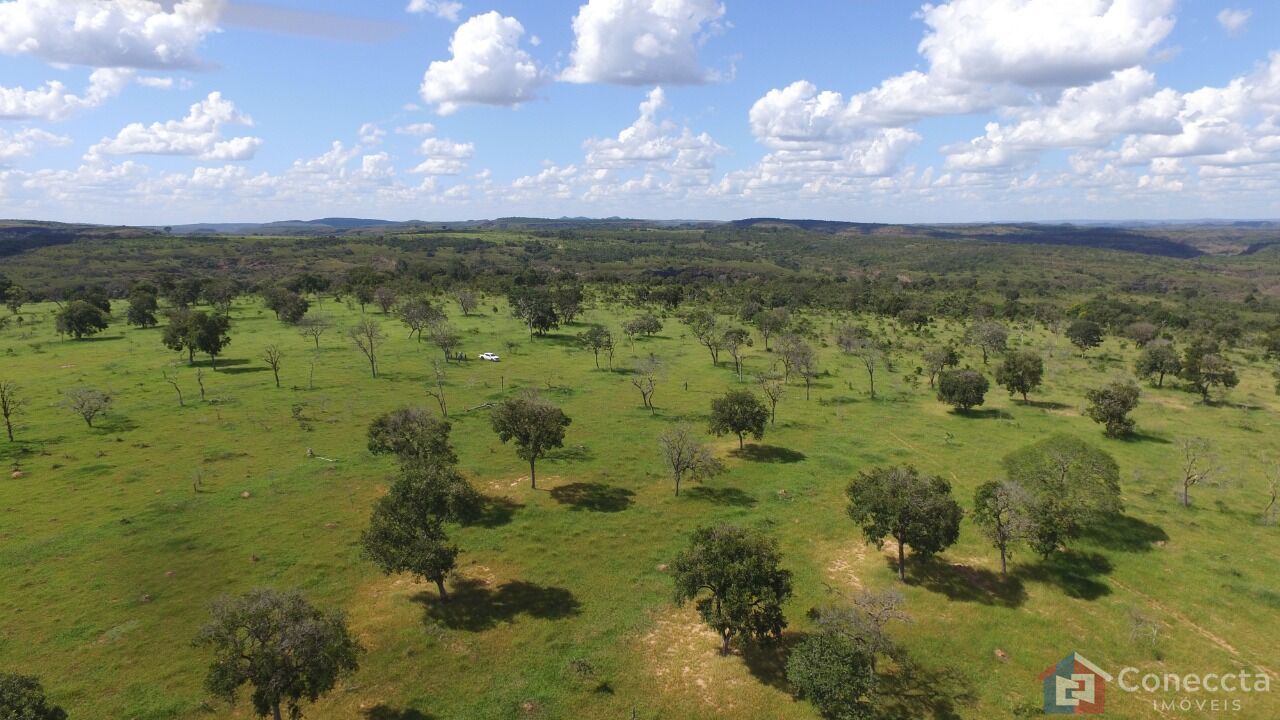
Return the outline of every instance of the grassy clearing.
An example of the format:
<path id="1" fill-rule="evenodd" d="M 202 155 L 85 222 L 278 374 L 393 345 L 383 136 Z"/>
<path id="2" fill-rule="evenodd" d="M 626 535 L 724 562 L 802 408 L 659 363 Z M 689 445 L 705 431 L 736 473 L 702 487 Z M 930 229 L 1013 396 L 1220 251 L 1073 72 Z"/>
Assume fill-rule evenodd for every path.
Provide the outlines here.
<path id="1" fill-rule="evenodd" d="M 895 586 L 890 550 L 867 547 L 844 513 L 843 487 L 858 468 L 904 462 L 950 478 L 966 508 L 978 483 L 997 476 L 1003 454 L 1055 432 L 1073 432 L 1103 446 L 1121 462 L 1128 519 L 1048 564 L 1018 553 L 1009 580 L 998 577 L 998 556 L 966 521 L 960 543 L 931 565 L 912 568 L 905 592 L 913 621 L 896 632 L 924 672 L 891 677 L 888 717 L 1002 717 L 1039 698 L 1038 672 L 1075 649 L 1107 669 L 1125 666 L 1184 673 L 1277 667 L 1277 529 L 1260 525 L 1266 466 L 1280 458 L 1272 381 L 1266 368 L 1239 360 L 1243 381 L 1227 404 L 1208 408 L 1180 389 L 1144 390 L 1137 440 L 1109 441 L 1079 412 L 1084 390 L 1126 371 L 1133 352 L 1114 339 L 1082 360 L 1062 338 L 1026 330 L 1016 341 L 1047 353 L 1047 387 L 1026 406 L 994 390 L 980 413 L 957 417 L 935 401 L 926 380 L 910 381 L 919 356 L 910 352 L 878 380 L 881 399 L 870 402 L 861 369 L 826 345 L 810 401 L 793 385 L 764 441 L 737 454 L 735 438 L 717 441 L 730 471 L 675 498 L 660 465 L 657 435 L 675 419 L 703 426 L 711 398 L 738 383 L 730 363 L 716 367 L 673 318 L 661 336 L 619 347 L 616 367 L 653 352 L 666 364 L 651 417 L 625 372 L 598 371 L 571 338 L 584 324 L 533 341 L 504 307 L 452 321 L 464 331 L 466 353 L 500 352 L 503 363 L 457 363 L 448 370 L 449 401 L 462 470 L 495 502 L 485 525 L 455 531 L 463 551 L 453 604 L 440 606 L 431 588 L 381 574 L 358 557 L 357 538 L 394 465 L 365 451 L 365 429 L 374 415 L 407 404 L 435 406 L 422 390 L 438 350 L 410 340 L 398 322 L 381 317 L 388 335 L 377 381 L 343 332 L 360 313 L 327 300 L 318 310 L 338 321 L 319 351 L 253 302 L 234 308 L 232 342 L 218 372 L 203 368 L 208 400 L 200 402 L 195 370 L 160 346 L 159 331 L 114 327 L 101 338 L 77 342 L 55 339 L 50 305 L 31 306 L 27 323 L 0 332 L 0 375 L 18 382 L 29 401 L 15 444 L 0 443 L 0 459 L 24 473 L 0 482 L 0 666 L 35 673 L 74 716 L 136 718 L 249 717 L 247 704 L 230 710 L 200 688 L 207 658 L 189 645 L 214 596 L 264 586 L 301 588 L 319 605 L 343 607 L 367 650 L 359 673 L 309 713 L 312 718 L 609 718 L 816 717 L 786 692 L 777 654 L 757 650 L 725 659 L 691 610 L 672 608 L 666 564 L 698 525 L 727 521 L 765 527 L 779 538 L 797 593 L 786 609 L 793 631 L 806 630 L 805 611 L 841 592 Z M 529 490 L 525 465 L 493 435 L 481 405 L 528 386 L 539 388 L 573 418 L 565 448 L 539 465 L 539 491 Z M 1197 488 L 1190 510 L 1173 500 L 1178 439 L 1193 435 L 1210 438 L 1225 469 L 1222 486 Z M 114 409 L 92 430 L 61 405 L 60 392 L 81 385 L 111 390 Z M 1113 691 L 1107 701 L 1116 717 L 1161 717 L 1146 697 Z M 1160 624 L 1155 648 L 1133 638 L 1130 616 L 1136 610 Z M 1280 716 L 1280 698 L 1250 695 L 1241 718 Z M 281 390 L 259 355 L 269 343 L 284 349 Z M 582 320 L 616 327 L 630 314 L 603 307 Z M 765 369 L 771 361 L 757 340 L 747 371 Z M 167 370 L 184 389 L 185 408 L 160 375 Z M 595 668 L 589 678 L 569 669 L 576 658 Z"/>

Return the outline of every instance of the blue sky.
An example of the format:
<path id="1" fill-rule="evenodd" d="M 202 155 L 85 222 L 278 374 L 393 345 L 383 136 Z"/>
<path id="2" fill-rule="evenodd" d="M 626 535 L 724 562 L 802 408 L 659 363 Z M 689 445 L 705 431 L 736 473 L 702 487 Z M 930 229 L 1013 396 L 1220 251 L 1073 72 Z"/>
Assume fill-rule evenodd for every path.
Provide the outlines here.
<path id="1" fill-rule="evenodd" d="M 1280 10 L 1274 4 L 1163 0 L 936 0 L 931 6 L 891 0 L 797 0 L 785 4 L 726 0 L 374 0 L 358 3 L 329 0 L 0 0 L 0 217 L 157 224 L 353 215 L 403 219 L 460 219 L 517 215 L 723 219 L 767 215 L 896 222 L 1280 216 Z"/>

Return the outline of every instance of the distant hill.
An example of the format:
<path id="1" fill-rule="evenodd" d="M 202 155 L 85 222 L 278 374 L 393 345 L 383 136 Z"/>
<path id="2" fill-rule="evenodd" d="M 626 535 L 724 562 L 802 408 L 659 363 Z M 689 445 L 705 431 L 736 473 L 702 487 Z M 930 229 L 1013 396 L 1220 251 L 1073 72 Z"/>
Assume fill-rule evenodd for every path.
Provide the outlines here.
<path id="1" fill-rule="evenodd" d="M 1158 229 L 1131 229 L 1127 227 L 1021 223 L 1013 224 L 929 225 L 900 225 L 770 218 L 753 218 L 730 223 L 737 228 L 787 228 L 836 235 L 888 235 L 904 237 L 925 237 L 935 239 L 976 240 L 1001 243 L 1059 245 L 1106 249 L 1177 258 L 1191 258 L 1206 254 L 1203 250 L 1185 241 L 1162 236 Z"/>

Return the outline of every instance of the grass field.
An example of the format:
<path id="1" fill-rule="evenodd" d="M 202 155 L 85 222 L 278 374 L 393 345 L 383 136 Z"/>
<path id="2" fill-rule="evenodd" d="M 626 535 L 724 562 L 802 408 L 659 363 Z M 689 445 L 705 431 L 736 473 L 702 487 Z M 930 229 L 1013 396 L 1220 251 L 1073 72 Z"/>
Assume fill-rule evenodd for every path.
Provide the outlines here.
<path id="1" fill-rule="evenodd" d="M 207 397 L 201 402 L 194 369 L 160 345 L 160 331 L 114 327 L 91 341 L 58 341 L 49 305 L 29 306 L 26 323 L 0 331 L 0 377 L 17 381 L 29 402 L 13 444 L 0 442 L 0 457 L 23 475 L 0 477 L 0 668 L 36 673 L 73 718 L 250 717 L 247 702 L 230 708 L 202 691 L 208 656 L 190 644 L 214 597 L 260 586 L 301 589 L 318 605 L 343 608 L 365 648 L 360 671 L 307 713 L 312 718 L 816 718 L 810 705 L 791 699 L 780 668 L 780 652 L 760 649 L 721 659 L 715 634 L 670 601 L 671 579 L 663 569 L 697 526 L 728 521 L 765 528 L 778 538 L 797 591 L 785 608 L 792 633 L 807 630 L 806 610 L 858 589 L 897 587 L 889 549 L 869 547 L 845 514 L 843 488 L 859 468 L 904 462 L 949 478 L 966 509 L 978 484 L 998 477 L 1003 454 L 1057 432 L 1074 433 L 1104 447 L 1120 461 L 1127 516 L 1049 564 L 1020 552 L 1007 580 L 998 576 L 998 555 L 966 521 L 960 542 L 929 566 L 915 566 L 904 589 L 912 622 L 893 631 L 923 670 L 888 678 L 885 718 L 997 718 L 1040 704 L 1039 672 L 1074 650 L 1113 672 L 1127 665 L 1158 672 L 1279 671 L 1280 530 L 1260 524 L 1267 468 L 1280 459 L 1276 400 L 1269 368 L 1235 355 L 1243 380 L 1227 402 L 1208 407 L 1181 389 L 1144 389 L 1136 440 L 1113 441 L 1080 413 L 1084 391 L 1128 370 L 1134 351 L 1113 338 L 1087 358 L 1043 329 L 1018 330 L 1015 339 L 1046 354 L 1047 386 L 1026 406 L 994 388 L 983 411 L 965 418 L 936 402 L 926 380 L 910 381 L 920 355 L 906 351 L 879 380 L 880 399 L 869 401 L 864 373 L 825 342 L 811 399 L 793 384 L 764 440 L 738 454 L 735 438 L 715 439 L 730 470 L 675 497 L 661 465 L 656 436 L 674 420 L 704 427 L 711 398 L 739 383 L 729 362 L 717 367 L 673 317 L 660 337 L 620 345 L 615 366 L 652 353 L 666 365 L 651 417 L 624 372 L 599 371 L 571 337 L 593 321 L 615 328 L 632 313 L 601 304 L 575 325 L 533 341 L 500 302 L 485 301 L 483 315 L 451 318 L 463 332 L 465 353 L 499 352 L 503 363 L 457 363 L 448 370 L 449 402 L 461 469 L 492 502 L 484 523 L 453 531 L 463 551 L 450 605 L 438 605 L 433 587 L 383 575 L 359 557 L 358 536 L 395 466 L 365 450 L 365 430 L 373 416 L 404 405 L 435 406 L 422 390 L 437 349 L 410 340 L 401 324 L 378 314 L 388 334 L 376 381 L 344 333 L 360 312 L 328 301 L 315 310 L 337 321 L 319 350 L 250 300 L 233 308 L 232 342 L 217 372 L 203 368 Z M 529 490 L 525 464 L 493 436 L 483 404 L 531 386 L 560 404 L 573 419 L 564 448 L 539 465 L 539 490 Z M 1196 488 L 1189 510 L 1175 503 L 1178 439 L 1209 438 L 1222 466 L 1219 485 Z M 111 390 L 115 407 L 93 430 L 63 406 L 61 392 L 79 385 Z M 1179 717 L 1152 708 L 1155 695 L 1108 691 L 1110 717 Z M 1280 695 L 1249 694 L 1236 718 L 1280 717 Z M 1161 631 L 1154 647 L 1132 631 L 1135 611 L 1156 621 Z M 281 390 L 260 356 L 269 343 L 284 350 Z M 771 364 L 757 337 L 747 371 Z M 185 408 L 161 376 L 164 370 L 183 387 Z M 596 669 L 590 678 L 570 670 L 577 658 Z M 834 318 L 816 317 L 828 337 Z"/>

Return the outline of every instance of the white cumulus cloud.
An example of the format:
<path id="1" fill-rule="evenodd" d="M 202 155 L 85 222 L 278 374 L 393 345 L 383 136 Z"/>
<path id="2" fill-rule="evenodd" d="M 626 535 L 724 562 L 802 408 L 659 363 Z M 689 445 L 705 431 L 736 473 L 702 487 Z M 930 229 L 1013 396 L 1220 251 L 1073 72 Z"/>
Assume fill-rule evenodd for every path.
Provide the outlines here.
<path id="1" fill-rule="evenodd" d="M 458 21 L 459 14 L 463 7 L 461 3 L 450 0 L 411 0 L 405 10 L 410 13 L 430 14 L 454 22 Z"/>
<path id="2" fill-rule="evenodd" d="M 51 121 L 64 120 L 76 112 L 100 106 L 108 99 L 119 94 L 133 77 L 133 70 L 97 69 L 90 75 L 88 88 L 83 95 L 72 94 L 61 82 L 51 81 L 38 88 L 28 89 L 21 87 L 0 87 L 0 119 L 37 119 Z"/>
<path id="3" fill-rule="evenodd" d="M 1216 16 L 1219 24 L 1231 35 L 1236 35 L 1243 32 L 1252 15 L 1252 11 L 1245 9 L 1224 8 Z"/>
<path id="4" fill-rule="evenodd" d="M 427 69 L 420 90 L 422 100 L 435 106 L 440 115 L 449 115 L 466 105 L 515 106 L 533 99 L 536 89 L 545 79 L 542 71 L 531 57 L 519 44 L 525 30 L 518 20 L 492 11 L 469 19 L 457 28 L 450 43 L 451 60 L 432 62 Z"/>
<path id="5" fill-rule="evenodd" d="M 698 54 L 699 41 L 714 29 L 725 14 L 725 6 L 718 0 L 590 0 L 581 6 L 573 22 L 575 42 L 570 65 L 561 75 L 562 80 L 579 83 L 610 83 L 628 85 L 666 84 L 698 84 L 713 79 L 714 75 L 700 65 Z"/>
<path id="6" fill-rule="evenodd" d="M 168 68 L 191 68 L 201 65 L 197 52 L 206 35 L 216 31 L 218 18 L 225 0 L 169 0 L 162 2 L 151 0 L 11 0 L 0 4 L 0 54 L 33 56 L 51 63 L 84 65 L 93 67 Z"/>
<path id="7" fill-rule="evenodd" d="M 462 173 L 466 168 L 474 154 L 474 145 L 470 143 L 456 143 L 447 139 L 433 138 L 428 138 L 422 141 L 419 150 L 425 159 L 411 172 L 427 175 L 456 175 Z"/>
<path id="8" fill-rule="evenodd" d="M 252 118 L 238 111 L 233 102 L 223 98 L 220 92 L 213 92 L 205 99 L 191 106 L 189 113 L 183 119 L 149 124 L 133 123 L 125 127 L 113 138 L 105 138 L 90 148 L 88 157 L 141 154 L 190 156 L 205 160 L 238 161 L 251 159 L 264 140 L 249 136 L 224 139 L 222 130 L 229 125 L 251 126 Z"/>
<path id="9" fill-rule="evenodd" d="M 29 156 L 40 146 L 64 146 L 73 142 L 70 138 L 54 134 L 40 129 L 30 128 L 12 132 L 0 128 L 0 165 L 18 158 Z"/>

